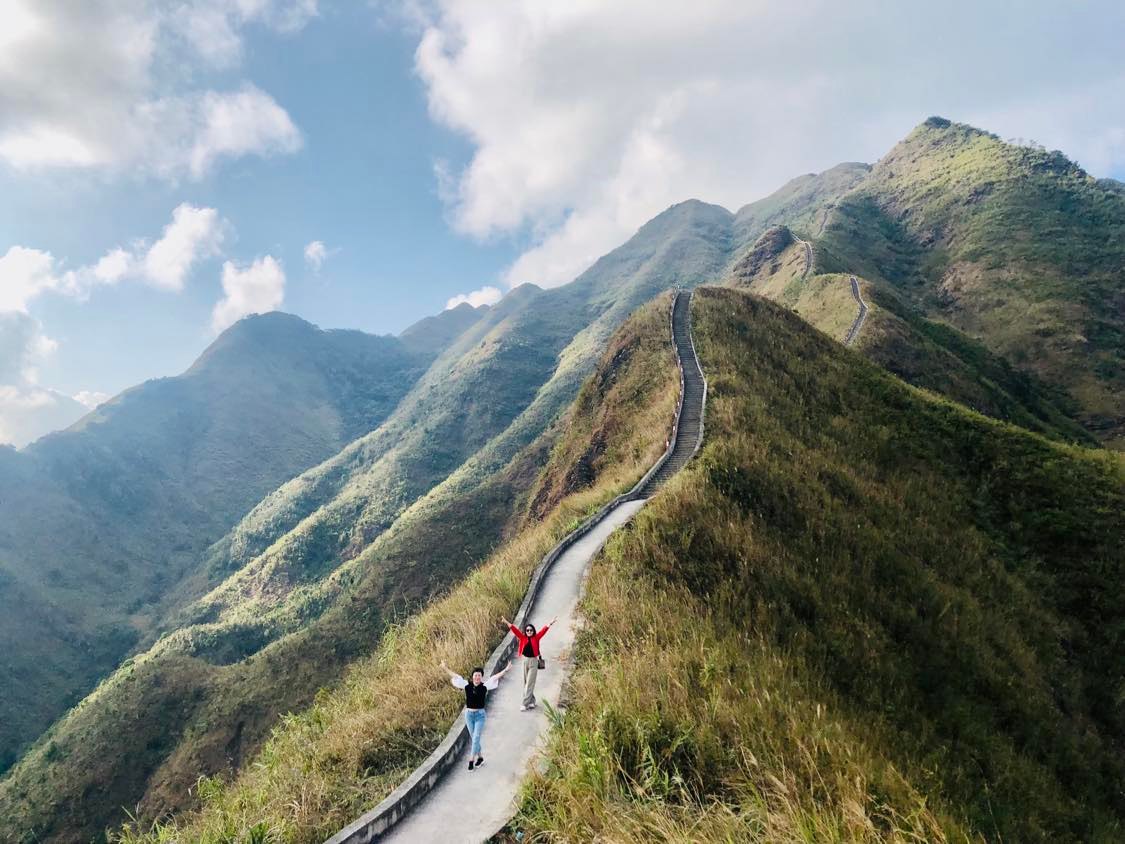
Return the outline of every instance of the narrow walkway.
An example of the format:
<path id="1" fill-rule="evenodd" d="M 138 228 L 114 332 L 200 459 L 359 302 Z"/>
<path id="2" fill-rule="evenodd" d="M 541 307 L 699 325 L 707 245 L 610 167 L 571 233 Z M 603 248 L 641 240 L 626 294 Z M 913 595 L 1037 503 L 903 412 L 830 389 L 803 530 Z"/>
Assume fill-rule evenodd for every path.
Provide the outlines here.
<path id="1" fill-rule="evenodd" d="M 384 842 L 478 844 L 498 832 L 516 811 L 516 799 L 524 775 L 543 746 L 551 726 L 542 703 L 557 707 L 564 682 L 572 667 L 571 657 L 579 623 L 578 604 L 588 566 L 613 531 L 630 519 L 669 477 L 685 465 L 701 445 L 706 386 L 691 337 L 690 320 L 691 293 L 678 292 L 672 310 L 672 334 L 683 377 L 683 389 L 673 441 L 661 463 L 592 528 L 554 561 L 534 602 L 531 621 L 540 626 L 557 614 L 559 621 L 542 640 L 547 669 L 538 675 L 537 694 L 541 707 L 527 712 L 518 711 L 523 693 L 519 662 L 489 697 L 487 720 L 482 740 L 484 767 L 469 772 L 466 758 L 450 769 L 416 807 L 377 840 Z M 372 835 L 357 829 L 334 836 L 333 841 L 370 841 Z"/>
<path id="2" fill-rule="evenodd" d="M 863 299 L 859 285 L 856 276 L 852 275 L 850 281 L 853 297 L 859 305 L 859 311 L 856 318 L 848 332 L 845 339 L 845 346 L 852 346 L 862 328 L 868 313 L 868 307 Z"/>
<path id="3" fill-rule="evenodd" d="M 481 743 L 486 765 L 471 772 L 463 762 L 452 769 L 414 811 L 397 824 L 379 841 L 392 842 L 459 844 L 478 844 L 500 830 L 516 811 L 514 801 L 525 771 L 545 740 L 551 725 L 542 702 L 558 707 L 563 681 L 571 669 L 571 653 L 577 630 L 580 585 L 588 565 L 612 532 L 632 517 L 646 502 L 637 500 L 622 503 L 582 539 L 565 551 L 556 561 L 536 603 L 533 622 L 540 626 L 557 614 L 559 622 L 542 640 L 547 669 L 539 674 L 536 692 L 541 705 L 537 709 L 521 713 L 522 685 L 519 661 L 505 677 L 498 690 L 489 696 L 487 721 Z"/>
<path id="4" fill-rule="evenodd" d="M 813 253 L 811 243 L 807 241 L 798 238 L 794 235 L 796 242 L 804 247 L 805 257 L 805 266 L 800 279 L 807 279 L 813 268 Z"/>

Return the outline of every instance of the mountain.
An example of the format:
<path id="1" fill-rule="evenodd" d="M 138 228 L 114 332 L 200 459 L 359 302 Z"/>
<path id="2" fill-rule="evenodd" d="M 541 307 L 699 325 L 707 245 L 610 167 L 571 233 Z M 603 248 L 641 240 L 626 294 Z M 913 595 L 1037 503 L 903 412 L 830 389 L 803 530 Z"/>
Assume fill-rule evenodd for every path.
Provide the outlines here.
<path id="1" fill-rule="evenodd" d="M 703 287 L 693 303 L 694 339 L 709 381 L 707 437 L 701 455 L 612 540 L 591 571 L 570 702 L 509 830 L 515 837 L 575 840 L 1118 840 L 1124 819 L 1125 724 L 1120 711 L 1125 575 L 1125 464 L 1116 453 L 1058 443 L 913 387 L 828 338 L 788 310 L 740 290 Z M 508 538 L 479 569 L 388 636 L 307 709 L 283 721 L 254 762 L 231 781 L 218 777 L 202 781 L 203 805 L 151 830 L 126 829 L 122 842 L 264 838 L 318 843 L 392 791 L 441 739 L 460 706 L 434 661 L 480 662 L 499 638 L 495 617 L 511 613 L 537 560 L 570 525 L 640 475 L 663 444 L 676 393 L 663 297 L 625 322 L 554 432 L 528 453 L 539 474 L 512 502 Z"/>
<path id="2" fill-rule="evenodd" d="M 0 785 L 0 810 L 46 841 L 98 833 L 121 818 L 120 806 L 138 806 L 142 817 L 159 817 L 193 803 L 191 787 L 200 775 L 236 769 L 258 749 L 281 713 L 302 708 L 372 646 L 394 620 L 417 607 L 488 558 L 512 516 L 512 501 L 533 483 L 537 464 L 527 452 L 573 400 L 615 330 L 637 307 L 675 283 L 692 284 L 718 274 L 728 258 L 729 211 L 690 201 L 671 208 L 569 285 L 548 290 L 522 285 L 476 319 L 433 363 L 380 426 L 269 494 L 204 554 L 196 568 L 222 583 L 166 618 L 159 641 L 130 660 L 43 736 Z"/>
<path id="3" fill-rule="evenodd" d="M 501 508 L 508 520 L 508 537 L 465 582 L 384 637 L 377 648 L 350 667 L 337 687 L 322 694 L 305 712 L 284 720 L 269 739 L 256 765 L 246 767 L 229 787 L 218 776 L 203 783 L 206 811 L 178 818 L 154 834 L 177 840 L 205 841 L 238 834 L 256 826 L 291 842 L 321 842 L 395 787 L 441 738 L 460 707 L 444 682 L 433 674 L 436 658 L 459 664 L 478 660 L 498 631 L 494 619 L 518 606 L 529 575 L 542 557 L 577 521 L 635 483 L 662 452 L 675 411 L 679 383 L 667 331 L 669 297 L 665 295 L 638 310 L 614 336 L 571 407 L 513 465 L 523 467 L 517 494 L 506 496 Z M 460 522 L 446 516 L 441 523 L 445 537 L 461 537 Z M 297 790 L 315 796 L 294 813 L 292 796 Z"/>
<path id="4" fill-rule="evenodd" d="M 926 414 L 931 404 L 974 421 L 934 435 L 947 448 L 972 448 L 986 432 L 1022 426 L 1043 460 L 1110 461 L 1090 435 L 1114 440 L 1055 370 L 1030 365 L 968 317 L 959 322 L 933 304 L 934 271 L 951 251 L 945 240 L 898 230 L 907 224 L 891 218 L 886 159 L 873 167 L 853 163 L 798 179 L 736 213 L 693 200 L 670 207 L 567 286 L 545 290 L 525 284 L 488 309 L 454 308 L 403 333 L 400 351 L 441 347 L 382 419 L 324 458 L 262 492 L 206 544 L 185 550 L 182 580 L 129 647 L 130 658 L 41 737 L 0 783 L 0 813 L 22 832 L 50 842 L 95 836 L 123 820 L 122 805 L 146 821 L 221 799 L 225 782 L 242 771 L 278 771 L 286 758 L 258 755 L 272 730 L 319 730 L 322 701 L 377 650 L 380 666 L 397 664 L 401 624 L 459 583 L 485 590 L 481 567 L 500 546 L 540 547 L 597 499 L 624 484 L 648 438 L 601 451 L 616 435 L 597 415 L 598 379 L 614 371 L 605 350 L 620 350 L 614 332 L 640 307 L 673 286 L 729 285 L 760 293 L 796 312 L 784 317 L 763 304 L 760 342 L 771 343 L 776 323 L 803 326 L 796 340 L 780 333 L 777 346 L 789 350 L 765 371 L 778 380 L 807 358 L 870 374 L 862 395 L 842 386 L 792 424 L 795 434 L 828 436 L 854 405 L 887 414 L 858 460 L 872 460 L 900 447 L 899 412 Z M 359 764 L 373 785 L 347 799 L 370 798 L 422 752 L 435 724 L 432 697 L 423 696 L 387 728 L 367 725 L 390 743 L 356 757 L 337 743 L 324 752 Z M 921 153 L 911 178 L 928 204 L 940 207 L 944 190 L 960 193 Z M 1103 214 L 1102 198 L 1120 196 L 1104 186 L 1061 207 L 1075 221 Z M 856 316 L 851 275 L 871 310 L 851 352 L 837 348 Z M 1031 215 L 1020 237 L 1037 239 L 1045 251 L 1062 230 L 1047 217 Z M 1112 326 L 1113 290 L 1089 288 L 1083 300 Z M 1008 254 L 1006 229 L 992 229 L 976 258 Z M 716 400 L 747 388 L 733 375 L 710 384 Z M 972 501 L 987 501 L 1000 480 L 976 475 Z M 921 524 L 881 501 L 897 532 Z M 519 567 L 506 569 L 499 595 L 519 594 Z M 960 314 L 986 313 L 992 300 L 966 297 Z M 663 431 L 651 415 L 643 428 L 606 413 L 629 431 Z M 605 453 L 631 468 L 610 481 Z M 314 811 L 342 813 L 339 792 Z M 784 485 L 768 516 L 784 521 Z M 1042 176 L 1068 183 L 1073 174 L 1064 168 Z M 596 485 L 589 498 L 570 498 L 587 481 Z M 716 299 L 738 312 L 742 298 Z M 949 209 L 951 233 L 965 222 Z M 922 447 L 908 438 L 903 459 Z M 998 192 L 1019 194 L 1019 178 Z M 979 535 L 955 532 L 949 535 L 974 543 Z M 980 531 L 1002 530 L 999 516 Z M 763 496 L 782 482 L 770 476 Z M 756 343 L 753 325 L 741 339 Z"/>
<path id="5" fill-rule="evenodd" d="M 707 436 L 701 456 L 612 540 L 589 578 L 581 664 L 569 708 L 511 826 L 526 838 L 582 840 L 902 840 L 1119 841 L 1125 828 L 1125 713 L 1120 704 L 1125 685 L 1125 462 L 1116 453 L 1056 443 L 910 387 L 814 331 L 786 310 L 739 291 L 702 288 L 694 303 L 695 343 L 709 381 Z"/>
<path id="6" fill-rule="evenodd" d="M 836 202 L 814 244 L 822 270 L 858 273 L 871 280 L 884 280 L 903 300 L 924 315 L 959 329 L 1019 369 L 1068 394 L 1084 427 L 1111 447 L 1125 447 L 1125 292 L 1121 269 L 1125 261 L 1125 196 L 1114 186 L 1091 177 L 1061 153 L 1006 143 L 986 132 L 939 118 L 928 119 L 886 155 L 861 182 Z"/>
<path id="7" fill-rule="evenodd" d="M 18 412 L 0 422 L 0 447 L 6 444 L 15 448 L 21 448 L 39 438 L 43 433 L 68 427 L 89 412 L 89 408 L 68 395 L 52 390 L 37 388 L 0 387 L 0 411 L 14 406 L 18 408 Z"/>
<path id="8" fill-rule="evenodd" d="M 1092 445 L 1097 441 L 1072 418 L 1073 404 L 1060 389 L 1050 387 L 1034 375 L 1016 369 L 1004 359 L 948 324 L 928 319 L 909 307 L 890 285 L 860 277 L 856 281 L 869 311 L 853 346 L 911 384 L 927 388 L 995 418 L 1006 420 L 1061 440 Z M 743 288 L 793 309 L 808 322 L 838 340 L 844 341 L 856 318 L 857 306 L 847 273 L 818 273 L 812 244 L 798 239 L 786 225 L 770 227 L 732 267 L 724 283 Z"/>
<path id="9" fill-rule="evenodd" d="M 67 430 L 47 436 L 22 451 L 0 450 L 0 656 L 0 760 L 6 768 L 28 743 L 137 645 L 152 637 L 161 619 L 208 587 L 198 576 L 198 560 L 257 500 L 284 481 L 336 452 L 356 436 L 379 424 L 419 376 L 434 353 L 408 349 L 396 339 L 347 331 L 323 331 L 291 315 L 270 314 L 247 318 L 221 334 L 184 375 L 147 382 L 108 401 Z"/>

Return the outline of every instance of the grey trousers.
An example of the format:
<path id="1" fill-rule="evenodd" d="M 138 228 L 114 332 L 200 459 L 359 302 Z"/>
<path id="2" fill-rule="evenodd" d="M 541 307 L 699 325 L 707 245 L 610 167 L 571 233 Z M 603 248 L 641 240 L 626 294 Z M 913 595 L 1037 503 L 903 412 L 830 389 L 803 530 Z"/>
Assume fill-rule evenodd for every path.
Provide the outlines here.
<path id="1" fill-rule="evenodd" d="M 522 702 L 524 706 L 531 706 L 535 704 L 535 698 L 534 693 L 538 670 L 538 657 L 522 657 L 523 667 L 524 695 Z"/>

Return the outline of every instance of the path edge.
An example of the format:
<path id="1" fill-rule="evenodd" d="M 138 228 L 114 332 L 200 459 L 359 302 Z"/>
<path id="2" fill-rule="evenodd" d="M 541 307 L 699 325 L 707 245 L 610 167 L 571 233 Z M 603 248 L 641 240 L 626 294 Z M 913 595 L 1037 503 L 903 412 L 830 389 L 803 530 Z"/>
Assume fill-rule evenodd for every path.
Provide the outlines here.
<path id="1" fill-rule="evenodd" d="M 469 737 L 463 709 L 440 744 L 411 774 L 404 782 L 374 808 L 365 813 L 327 840 L 324 844 L 368 844 L 387 832 L 421 802 L 464 753 L 468 745 Z M 677 288 L 672 297 L 668 318 L 669 336 L 679 372 L 680 386 L 676 412 L 666 451 L 631 489 L 611 500 L 586 519 L 547 553 L 533 572 L 523 600 L 514 620 L 518 627 L 531 611 L 546 576 L 559 556 L 588 533 L 620 504 L 637 499 L 645 483 L 670 459 L 675 447 L 685 397 L 683 361 L 675 344 L 674 329 L 675 306 L 680 296 L 688 296 L 689 339 L 704 384 L 699 434 L 692 456 L 699 451 L 703 441 L 703 430 L 708 385 L 695 349 L 690 310 L 694 293 Z M 485 666 L 485 676 L 491 675 L 510 659 L 517 643 L 510 631 L 491 654 Z"/>

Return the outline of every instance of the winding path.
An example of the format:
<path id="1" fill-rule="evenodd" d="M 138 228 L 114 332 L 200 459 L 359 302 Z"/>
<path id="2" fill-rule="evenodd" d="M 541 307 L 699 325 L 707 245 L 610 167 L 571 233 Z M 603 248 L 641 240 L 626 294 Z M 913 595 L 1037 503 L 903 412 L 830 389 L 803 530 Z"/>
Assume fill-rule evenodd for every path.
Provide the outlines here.
<path id="1" fill-rule="evenodd" d="M 483 738 L 485 767 L 469 772 L 463 713 L 439 747 L 389 798 L 331 838 L 327 844 L 365 844 L 369 841 L 454 844 L 482 842 L 500 830 L 516 811 L 515 799 L 525 773 L 545 741 L 551 725 L 544 708 L 519 712 L 522 690 L 517 665 L 489 699 L 488 718 Z M 706 384 L 692 341 L 690 321 L 691 292 L 676 292 L 671 314 L 671 330 L 681 375 L 680 400 L 669 449 L 633 489 L 608 504 L 565 539 L 545 559 L 535 574 L 515 623 L 521 625 L 533 608 L 536 624 L 557 615 L 559 620 L 543 641 L 548 668 L 538 676 L 537 697 L 558 708 L 564 680 L 572 667 L 571 653 L 579 624 L 577 607 L 588 566 L 613 531 L 629 520 L 665 481 L 686 464 L 702 445 Z M 490 673 L 509 659 L 513 640 L 509 634 L 493 654 L 485 670 Z"/>
<path id="2" fill-rule="evenodd" d="M 802 280 L 807 278 L 813 269 L 813 253 L 811 243 L 796 237 L 796 235 L 793 235 L 796 242 L 804 247 L 805 253 L 805 267 L 801 277 Z"/>
<path id="3" fill-rule="evenodd" d="M 867 317 L 868 308 L 863 298 L 856 276 L 852 275 L 850 279 L 851 288 L 853 297 L 859 305 L 859 311 L 854 321 L 845 338 L 845 345 L 850 347 L 854 343 Z"/>

